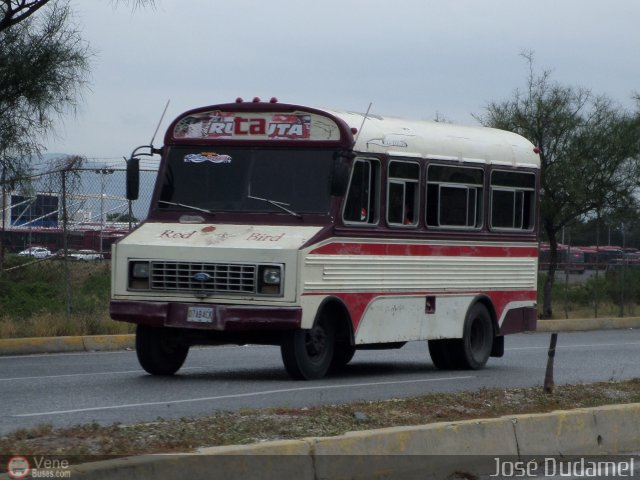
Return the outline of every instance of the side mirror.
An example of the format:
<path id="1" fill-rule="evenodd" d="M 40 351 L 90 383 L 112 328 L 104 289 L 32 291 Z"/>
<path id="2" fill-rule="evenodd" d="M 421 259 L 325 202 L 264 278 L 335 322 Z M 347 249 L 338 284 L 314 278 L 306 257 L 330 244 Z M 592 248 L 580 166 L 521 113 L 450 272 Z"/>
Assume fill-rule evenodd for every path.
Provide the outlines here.
<path id="1" fill-rule="evenodd" d="M 139 195 L 140 172 L 139 163 L 139 158 L 135 158 L 131 157 L 127 162 L 126 177 L 126 198 L 129 200 L 137 200 Z"/>
<path id="2" fill-rule="evenodd" d="M 330 189 L 330 194 L 333 196 L 344 196 L 348 187 L 350 170 L 346 162 L 338 160 L 334 161 L 334 166 L 332 174 Z"/>

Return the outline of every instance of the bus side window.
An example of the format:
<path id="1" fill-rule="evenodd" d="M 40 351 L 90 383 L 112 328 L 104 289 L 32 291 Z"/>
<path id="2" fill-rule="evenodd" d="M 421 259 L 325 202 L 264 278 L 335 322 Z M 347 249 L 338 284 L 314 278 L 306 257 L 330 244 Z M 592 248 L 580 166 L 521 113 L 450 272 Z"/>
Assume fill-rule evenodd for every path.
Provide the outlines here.
<path id="1" fill-rule="evenodd" d="M 429 165 L 427 172 L 427 191 L 426 220 L 429 227 L 477 229 L 482 227 L 483 183 L 484 176 L 482 169 L 465 167 L 437 165 Z"/>
<path id="2" fill-rule="evenodd" d="M 378 220 L 379 180 L 379 163 L 377 160 L 363 159 L 359 159 L 355 161 L 343 212 L 343 219 L 345 223 L 371 224 L 376 224 Z"/>
<path id="3" fill-rule="evenodd" d="M 531 231 L 535 225 L 535 176 L 530 173 L 525 173 L 502 171 L 493 171 L 491 175 L 491 227 L 495 229 Z"/>
<path id="4" fill-rule="evenodd" d="M 389 165 L 388 176 L 387 201 L 387 221 L 389 225 L 396 226 L 417 226 L 418 222 L 419 196 L 419 191 L 418 184 L 420 176 L 419 164 L 411 162 L 390 161 Z"/>

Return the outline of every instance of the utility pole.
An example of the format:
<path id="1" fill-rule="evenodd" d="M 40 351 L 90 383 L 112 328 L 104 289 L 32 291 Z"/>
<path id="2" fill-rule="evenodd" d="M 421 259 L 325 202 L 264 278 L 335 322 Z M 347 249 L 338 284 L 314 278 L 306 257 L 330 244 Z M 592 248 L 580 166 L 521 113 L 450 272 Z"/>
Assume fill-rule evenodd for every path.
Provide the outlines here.
<path id="1" fill-rule="evenodd" d="M 105 186 L 105 182 L 106 180 L 105 175 L 109 174 L 113 174 L 115 170 L 106 168 L 102 168 L 95 171 L 101 175 L 101 185 L 100 208 L 100 223 L 99 246 L 99 250 L 102 255 L 103 251 L 103 232 L 106 225 L 106 220 L 104 212 Z"/>
<path id="2" fill-rule="evenodd" d="M 624 223 L 621 223 L 622 245 L 622 256 L 621 260 L 619 277 L 620 279 L 620 305 L 619 316 L 620 318 L 624 317 L 625 289 L 625 269 L 626 263 L 625 252 L 624 250 L 626 246 L 625 243 L 625 227 Z"/>
<path id="3" fill-rule="evenodd" d="M 2 215 L 2 230 L 0 234 L 0 275 L 1 277 L 4 270 L 5 250 L 6 233 L 6 214 L 7 206 L 6 183 L 6 167 L 1 163 L 2 168 L 2 172 L 0 177 L 1 191 Z"/>
<path id="4" fill-rule="evenodd" d="M 65 286 L 67 319 L 69 319 L 71 315 L 71 294 L 70 275 L 68 261 L 68 236 L 67 197 L 67 192 L 66 179 L 69 167 L 67 166 L 60 171 L 61 177 L 62 203 L 62 218 L 63 242 L 64 262 Z"/>

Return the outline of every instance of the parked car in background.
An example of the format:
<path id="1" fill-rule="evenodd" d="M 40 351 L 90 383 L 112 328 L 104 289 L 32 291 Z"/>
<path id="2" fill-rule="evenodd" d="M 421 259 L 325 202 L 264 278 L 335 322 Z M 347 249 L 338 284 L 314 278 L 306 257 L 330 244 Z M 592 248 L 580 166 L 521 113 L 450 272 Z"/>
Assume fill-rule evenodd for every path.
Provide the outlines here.
<path id="1" fill-rule="evenodd" d="M 32 246 L 18 253 L 19 256 L 29 256 L 40 259 L 49 257 L 52 255 L 50 250 L 44 247 Z"/>
<path id="2" fill-rule="evenodd" d="M 104 257 L 100 253 L 94 250 L 90 250 L 84 249 L 86 250 L 79 250 L 69 253 L 68 257 L 74 260 L 83 261 L 89 261 L 100 260 Z"/>
<path id="3" fill-rule="evenodd" d="M 72 257 L 70 256 L 78 251 L 74 249 L 68 249 L 66 250 L 66 254 L 65 256 L 65 251 L 64 249 L 60 249 L 55 253 L 55 257 L 58 259 L 64 259 L 66 255 L 67 259 Z"/>

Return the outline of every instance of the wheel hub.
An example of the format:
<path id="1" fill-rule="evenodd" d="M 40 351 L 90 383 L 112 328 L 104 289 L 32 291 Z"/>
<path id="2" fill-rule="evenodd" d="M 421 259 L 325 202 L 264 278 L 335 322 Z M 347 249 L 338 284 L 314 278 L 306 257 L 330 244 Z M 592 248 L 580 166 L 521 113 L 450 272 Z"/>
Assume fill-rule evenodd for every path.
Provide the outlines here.
<path id="1" fill-rule="evenodd" d="M 326 335 L 323 329 L 319 327 L 314 327 L 308 334 L 306 344 L 307 351 L 309 355 L 316 356 L 322 353 L 326 348 Z"/>

